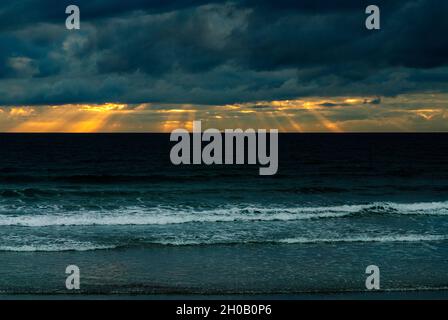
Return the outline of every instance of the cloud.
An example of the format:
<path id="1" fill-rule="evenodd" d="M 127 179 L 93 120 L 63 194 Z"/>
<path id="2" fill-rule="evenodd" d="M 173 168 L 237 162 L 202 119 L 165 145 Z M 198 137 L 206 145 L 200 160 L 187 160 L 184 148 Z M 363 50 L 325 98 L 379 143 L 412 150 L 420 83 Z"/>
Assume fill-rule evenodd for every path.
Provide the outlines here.
<path id="1" fill-rule="evenodd" d="M 243 0 L 224 3 L 217 1 L 145 1 L 141 0 L 77 1 L 81 9 L 81 31 L 67 31 L 64 26 L 66 1 L 5 1 L 0 4 L 0 105 L 35 105 L 114 102 L 136 104 L 151 102 L 166 103 L 222 104 L 287 99 L 314 96 L 393 96 L 404 94 L 426 92 L 448 92 L 448 39 L 444 33 L 448 28 L 448 20 L 444 17 L 448 9 L 448 2 L 442 0 L 376 1 L 382 11 L 382 30 L 369 32 L 364 26 L 366 1 L 343 0 L 327 1 L 319 0 L 287 1 Z M 369 104 L 380 104 L 380 100 L 371 100 Z"/>
<path id="2" fill-rule="evenodd" d="M 381 104 L 381 100 L 382 101 L 380 97 L 376 98 L 369 100 L 368 99 L 364 100 L 364 104 L 370 104 L 377 105 Z"/>
<path id="3" fill-rule="evenodd" d="M 7 65 L 11 70 L 14 75 L 18 77 L 33 77 L 33 76 L 38 74 L 39 70 L 34 60 L 26 57 L 12 57 L 7 60 Z"/>
<path id="4" fill-rule="evenodd" d="M 344 103 L 337 103 L 329 102 L 325 102 L 318 105 L 324 107 L 330 107 L 328 108 L 335 107 L 343 106 L 347 106 L 350 104 Z"/>

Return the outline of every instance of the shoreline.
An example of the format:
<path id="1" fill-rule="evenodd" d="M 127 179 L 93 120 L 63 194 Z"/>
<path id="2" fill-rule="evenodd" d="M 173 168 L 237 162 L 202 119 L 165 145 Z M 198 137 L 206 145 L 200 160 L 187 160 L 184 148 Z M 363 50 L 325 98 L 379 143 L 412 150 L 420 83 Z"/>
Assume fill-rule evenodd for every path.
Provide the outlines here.
<path id="1" fill-rule="evenodd" d="M 244 294 L 224 295 L 172 294 L 156 294 L 152 295 L 128 294 L 111 294 L 107 295 L 103 294 L 32 294 L 0 294 L 0 300 L 170 300 L 174 301 L 179 300 L 195 301 L 200 300 L 236 300 L 258 301 L 267 300 L 291 301 L 310 300 L 405 300 L 448 300 L 448 290 L 423 290 L 419 291 L 410 290 L 406 291 L 388 291 L 366 292 L 350 292 L 328 293 L 313 293 L 291 294 L 256 294 L 252 295 Z"/>
<path id="2" fill-rule="evenodd" d="M 211 300 L 216 299 L 244 300 L 263 299 L 290 300 L 355 299 L 448 299 L 448 288 L 446 284 L 446 273 L 447 263 L 444 252 L 448 249 L 443 243 L 433 243 L 430 247 L 419 243 L 409 244 L 405 247 L 407 255 L 403 255 L 403 245 L 375 243 L 351 243 L 334 245 L 297 244 L 283 245 L 256 245 L 197 247 L 161 247 L 79 252 L 37 253 L 24 253 L 6 252 L 0 253 L 3 276 L 0 280 L 0 299 L 42 299 L 49 300 L 86 299 L 90 300 L 99 299 L 173 300 L 180 299 L 194 300 L 201 299 Z M 381 261 L 381 290 L 376 292 L 365 292 L 366 267 L 376 261 Z M 77 292 L 66 291 L 66 266 L 76 264 L 81 269 L 81 290 Z M 440 255 L 428 258 L 435 249 Z M 383 255 L 386 249 L 389 255 Z M 321 257 L 315 257 L 317 251 Z"/>

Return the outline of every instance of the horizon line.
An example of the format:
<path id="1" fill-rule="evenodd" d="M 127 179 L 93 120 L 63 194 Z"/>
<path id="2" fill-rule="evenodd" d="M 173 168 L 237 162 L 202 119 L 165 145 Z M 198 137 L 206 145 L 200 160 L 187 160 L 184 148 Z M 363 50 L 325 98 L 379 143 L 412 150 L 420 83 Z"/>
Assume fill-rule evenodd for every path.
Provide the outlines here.
<path id="1" fill-rule="evenodd" d="M 278 134 L 327 134 L 331 135 L 356 134 L 447 134 L 448 131 L 351 131 L 341 132 L 319 131 L 309 131 L 305 132 L 291 131 L 279 131 Z M 17 134 L 28 134 L 32 135 L 43 134 L 68 134 L 73 135 L 80 134 L 78 135 L 99 134 L 165 134 L 169 135 L 172 132 L 158 132 L 154 131 L 140 132 L 129 131 L 117 132 L 54 132 L 48 131 L 50 132 L 0 132 L 1 135 L 10 134 L 12 135 Z M 190 135 L 194 132 L 189 131 Z M 226 133 L 221 130 L 220 133 Z M 205 131 L 201 131 L 202 134 Z M 257 133 L 257 130 L 254 131 Z"/>

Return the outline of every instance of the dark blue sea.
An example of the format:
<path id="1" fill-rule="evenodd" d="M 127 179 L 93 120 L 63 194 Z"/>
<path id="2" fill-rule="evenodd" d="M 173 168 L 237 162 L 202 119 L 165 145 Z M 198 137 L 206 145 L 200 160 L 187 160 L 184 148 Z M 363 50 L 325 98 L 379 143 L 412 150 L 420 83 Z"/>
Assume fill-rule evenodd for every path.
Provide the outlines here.
<path id="1" fill-rule="evenodd" d="M 366 266 L 374 264 L 381 269 L 381 290 L 402 292 L 431 290 L 446 292 L 448 283 L 448 134 L 279 134 L 279 170 L 276 176 L 258 176 L 259 166 L 173 166 L 169 157 L 171 145 L 168 134 L 1 134 L 0 139 L 0 294 L 65 294 L 65 267 L 73 263 L 81 268 L 81 294 L 278 294 L 356 292 L 365 292 Z"/>

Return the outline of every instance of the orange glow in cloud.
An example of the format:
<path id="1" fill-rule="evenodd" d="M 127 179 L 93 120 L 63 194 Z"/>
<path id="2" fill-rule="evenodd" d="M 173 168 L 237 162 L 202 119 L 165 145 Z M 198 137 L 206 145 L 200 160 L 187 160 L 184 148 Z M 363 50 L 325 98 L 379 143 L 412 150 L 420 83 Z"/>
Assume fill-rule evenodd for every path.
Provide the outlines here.
<path id="1" fill-rule="evenodd" d="M 15 108 L 11 108 L 10 112 L 9 110 L 9 115 L 14 116 L 12 117 L 18 116 L 20 117 L 25 116 L 23 117 L 29 116 L 33 114 L 35 110 L 33 108 L 17 107 Z"/>
<path id="2" fill-rule="evenodd" d="M 277 129 L 281 132 L 369 132 L 382 131 L 391 132 L 427 130 L 448 131 L 448 96 L 422 95 L 420 96 L 403 96 L 381 99 L 381 104 L 371 104 L 373 97 L 346 97 L 324 98 L 312 97 L 304 99 L 271 101 L 260 101 L 227 105 L 155 104 L 149 103 L 137 105 L 131 105 L 115 103 L 50 106 L 34 106 L 0 107 L 0 132 L 22 132 L 27 133 L 52 132 L 81 133 L 104 132 L 170 132 L 175 129 L 184 128 L 191 131 L 193 120 L 202 120 L 203 130 L 210 128 L 224 129 L 229 128 L 250 128 Z"/>
<path id="3" fill-rule="evenodd" d="M 101 130 L 112 112 L 108 110 L 109 106 L 99 106 L 98 108 L 91 106 L 67 106 L 44 108 L 39 113 L 35 112 L 30 113 L 14 111 L 14 107 L 9 114 L 14 118 L 13 120 L 18 123 L 7 131 L 11 132 L 64 132 L 83 133 L 96 132 Z M 24 119 L 19 119 L 22 117 L 27 117 Z"/>

